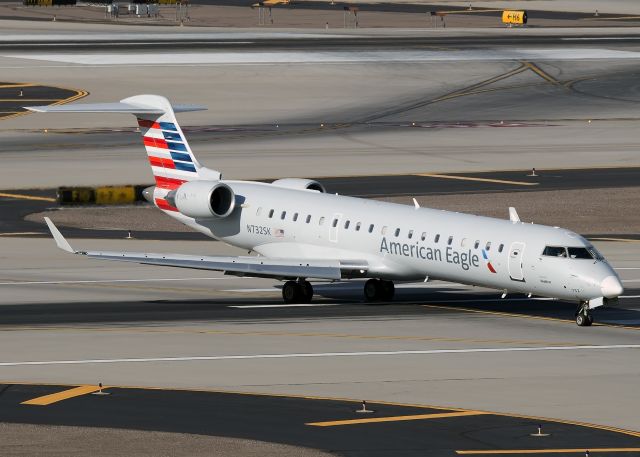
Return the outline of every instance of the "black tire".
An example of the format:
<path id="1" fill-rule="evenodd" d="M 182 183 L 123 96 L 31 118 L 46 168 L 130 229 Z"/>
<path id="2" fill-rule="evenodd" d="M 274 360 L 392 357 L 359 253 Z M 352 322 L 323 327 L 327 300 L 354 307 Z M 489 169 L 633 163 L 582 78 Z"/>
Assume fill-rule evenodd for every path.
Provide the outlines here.
<path id="1" fill-rule="evenodd" d="M 591 324 L 589 320 L 589 316 L 583 313 L 579 313 L 576 317 L 576 324 L 581 327 L 592 325 Z"/>
<path id="2" fill-rule="evenodd" d="M 283 286 L 282 291 L 282 295 L 284 302 L 288 304 L 299 303 L 302 297 L 302 293 L 301 288 L 297 282 L 293 281 L 287 281 Z"/>
<path id="3" fill-rule="evenodd" d="M 379 301 L 381 296 L 382 289 L 379 280 L 375 279 L 370 279 L 365 282 L 364 289 L 364 295 L 367 302 L 372 302 Z"/>
<path id="4" fill-rule="evenodd" d="M 587 322 L 586 326 L 591 326 L 593 324 L 594 320 L 593 316 L 590 314 L 588 315 L 587 316 Z"/>
<path id="5" fill-rule="evenodd" d="M 393 299 L 395 292 L 395 287 L 393 281 L 382 280 L 380 281 L 381 289 L 381 296 L 382 300 L 389 301 L 393 300 Z"/>
<path id="6" fill-rule="evenodd" d="M 302 299 L 304 303 L 309 303 L 312 301 L 313 295 L 314 294 L 312 285 L 307 281 L 303 281 L 300 286 L 302 295 Z"/>

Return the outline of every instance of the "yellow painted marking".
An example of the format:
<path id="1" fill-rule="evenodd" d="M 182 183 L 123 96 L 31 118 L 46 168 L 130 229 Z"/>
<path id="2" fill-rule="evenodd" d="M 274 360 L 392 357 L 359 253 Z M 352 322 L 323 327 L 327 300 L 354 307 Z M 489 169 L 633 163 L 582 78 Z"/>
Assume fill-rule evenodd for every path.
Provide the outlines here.
<path id="1" fill-rule="evenodd" d="M 560 85 L 562 83 L 556 79 L 551 76 L 540 68 L 534 64 L 530 62 L 523 62 L 524 66 L 532 71 L 547 81 L 551 83 L 556 85 Z"/>
<path id="2" fill-rule="evenodd" d="M 532 449 L 510 450 L 457 450 L 456 453 L 460 455 L 485 455 L 508 454 L 544 454 L 567 453 L 578 453 L 585 454 L 586 449 L 582 448 L 580 449 Z M 640 448 L 589 448 L 589 453 L 606 452 L 635 452 L 640 451 Z"/>
<path id="3" fill-rule="evenodd" d="M 473 416 L 487 414 L 479 411 L 462 411 L 460 412 L 440 413 L 413 415 L 382 417 L 360 419 L 344 420 L 321 422 L 308 423 L 304 425 L 323 427 L 363 424 L 376 423 L 422 420 L 456 417 Z"/>
<path id="4" fill-rule="evenodd" d="M 414 174 L 414 176 L 430 177 L 437 178 L 472 181 L 485 182 L 507 184 L 513 185 L 528 186 L 535 186 L 539 183 L 517 181 L 483 178 L 452 175 L 439 174 L 425 173 Z"/>
<path id="5" fill-rule="evenodd" d="M 592 238 L 592 240 L 601 241 L 607 241 L 624 242 L 628 242 L 635 243 L 640 242 L 640 240 L 636 239 L 613 238 L 604 237 L 598 238 Z"/>
<path id="6" fill-rule="evenodd" d="M 96 392 L 100 389 L 98 386 L 88 385 L 73 388 L 60 392 L 35 398 L 21 403 L 21 404 L 30 405 L 46 406 L 60 401 Z"/>
<path id="7" fill-rule="evenodd" d="M 36 235 L 40 235 L 43 233 L 37 232 L 7 232 L 3 233 L 0 233 L 0 236 L 21 236 Z"/>
<path id="8" fill-rule="evenodd" d="M 0 85 L 0 89 L 5 88 L 15 88 L 28 87 L 32 87 L 36 85 L 37 84 L 29 83 L 18 83 L 16 84 L 10 84 Z"/>
<path id="9" fill-rule="evenodd" d="M 11 198 L 23 199 L 28 200 L 35 200 L 40 201 L 55 202 L 58 200 L 57 199 L 49 197 L 44 197 L 27 195 L 19 194 L 4 193 L 0 193 L 0 197 Z"/>
<path id="10" fill-rule="evenodd" d="M 617 17 L 599 17 L 581 18 L 581 20 L 598 20 L 602 21 L 611 20 L 627 20 L 640 19 L 640 16 L 621 16 Z"/>

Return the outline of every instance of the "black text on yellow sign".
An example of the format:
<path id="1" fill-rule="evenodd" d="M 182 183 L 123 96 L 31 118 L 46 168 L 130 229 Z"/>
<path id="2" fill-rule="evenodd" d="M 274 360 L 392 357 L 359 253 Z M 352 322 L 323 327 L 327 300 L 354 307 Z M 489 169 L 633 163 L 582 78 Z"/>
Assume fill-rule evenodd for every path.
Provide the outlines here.
<path id="1" fill-rule="evenodd" d="M 506 24 L 527 24 L 527 11 L 522 11 L 504 10 L 502 16 L 502 22 Z"/>

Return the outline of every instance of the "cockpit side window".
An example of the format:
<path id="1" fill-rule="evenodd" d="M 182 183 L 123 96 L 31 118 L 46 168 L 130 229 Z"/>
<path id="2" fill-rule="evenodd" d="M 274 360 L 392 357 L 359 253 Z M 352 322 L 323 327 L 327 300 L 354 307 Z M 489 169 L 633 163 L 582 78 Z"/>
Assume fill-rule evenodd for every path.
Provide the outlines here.
<path id="1" fill-rule="evenodd" d="M 600 261 L 604 260 L 604 258 L 600 252 L 593 246 L 589 245 L 591 246 L 587 246 L 586 248 L 596 260 L 600 260 Z"/>
<path id="2" fill-rule="evenodd" d="M 593 258 L 591 254 L 586 248 L 582 247 L 568 247 L 568 250 L 569 258 L 576 259 L 588 259 L 593 260 Z"/>
<path id="3" fill-rule="evenodd" d="M 543 256 L 556 257 L 560 257 L 565 258 L 567 257 L 567 253 L 565 248 L 564 247 L 552 246 L 546 246 L 542 254 Z"/>

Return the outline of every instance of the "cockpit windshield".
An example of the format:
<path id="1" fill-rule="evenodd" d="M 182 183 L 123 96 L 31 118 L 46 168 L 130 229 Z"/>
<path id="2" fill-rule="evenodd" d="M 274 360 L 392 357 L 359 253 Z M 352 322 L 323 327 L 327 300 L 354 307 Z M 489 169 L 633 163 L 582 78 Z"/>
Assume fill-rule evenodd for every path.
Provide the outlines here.
<path id="1" fill-rule="evenodd" d="M 592 246 L 582 247 L 547 246 L 546 246 L 542 254 L 543 256 L 576 259 L 587 259 L 591 260 L 595 259 L 599 260 L 603 259 L 602 255 Z"/>
<path id="2" fill-rule="evenodd" d="M 569 258 L 576 259 L 593 259 L 593 257 L 589 251 L 586 248 L 582 247 L 568 247 L 568 250 Z"/>

